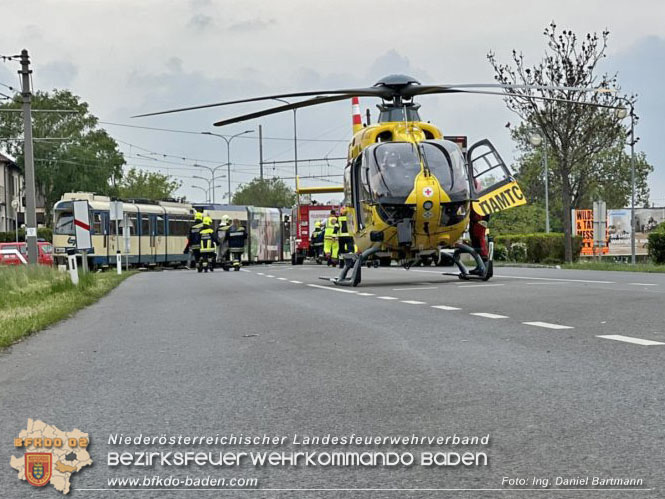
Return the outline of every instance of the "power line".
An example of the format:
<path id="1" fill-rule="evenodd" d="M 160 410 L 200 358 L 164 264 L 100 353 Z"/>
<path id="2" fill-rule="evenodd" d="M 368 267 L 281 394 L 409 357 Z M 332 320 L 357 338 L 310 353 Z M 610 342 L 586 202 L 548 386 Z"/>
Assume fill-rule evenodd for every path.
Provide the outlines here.
<path id="1" fill-rule="evenodd" d="M 197 135 L 204 135 L 202 132 L 189 130 L 170 129 L 135 125 L 126 124 L 114 122 L 100 121 L 98 122 L 101 124 L 116 126 L 139 129 L 177 133 Z M 300 138 L 299 136 L 298 141 L 315 142 L 329 142 L 344 143 L 349 141 L 346 139 L 320 139 L 316 138 L 310 139 Z M 292 142 L 294 138 L 270 137 L 263 136 L 263 140 L 287 141 Z M 244 135 L 242 139 L 257 139 L 258 137 L 254 135 Z M 226 139 L 231 136 L 223 135 Z"/>

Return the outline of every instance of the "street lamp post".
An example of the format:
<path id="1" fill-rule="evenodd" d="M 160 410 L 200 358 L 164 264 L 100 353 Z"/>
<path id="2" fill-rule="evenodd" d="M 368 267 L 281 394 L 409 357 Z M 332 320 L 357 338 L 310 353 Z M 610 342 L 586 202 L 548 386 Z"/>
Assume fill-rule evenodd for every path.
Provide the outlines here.
<path id="1" fill-rule="evenodd" d="M 636 238 L 635 215 L 636 180 L 635 175 L 635 160 L 634 147 L 635 143 L 634 130 L 634 125 L 635 119 L 633 102 L 625 97 L 617 96 L 618 99 L 628 104 L 630 108 L 630 112 L 628 113 L 625 108 L 619 108 L 616 112 L 618 118 L 623 119 L 629 116 L 631 121 L 630 128 L 631 165 L 631 262 L 634 266 L 636 263 Z"/>
<path id="2" fill-rule="evenodd" d="M 206 203 L 209 201 L 208 196 L 209 190 L 203 187 L 195 185 L 191 185 L 192 188 L 194 188 L 202 190 L 204 193 L 205 197 L 204 199 Z"/>
<path id="3" fill-rule="evenodd" d="M 231 204 L 231 179 L 230 164 L 231 166 L 230 157 L 230 144 L 233 139 L 237 137 L 245 134 L 254 132 L 254 130 L 247 130 L 240 133 L 234 135 L 228 138 L 223 135 L 210 132 L 201 132 L 201 134 L 213 136 L 223 139 L 226 143 L 227 147 L 227 165 L 228 193 L 227 191 L 228 199 L 228 203 Z"/>
<path id="4" fill-rule="evenodd" d="M 205 168 L 209 170 L 211 174 L 211 178 L 224 178 L 222 177 L 215 177 L 215 173 L 219 167 L 227 166 L 224 164 L 222 164 L 215 167 L 210 167 L 196 163 L 194 163 L 195 168 L 196 167 Z M 211 200 L 214 205 L 215 202 L 215 187 L 217 186 L 213 186 L 212 189 L 212 195 Z"/>
<path id="5" fill-rule="evenodd" d="M 214 194 L 215 187 L 223 187 L 220 185 L 214 185 L 214 182 L 218 180 L 218 179 L 222 179 L 226 177 L 226 175 L 214 176 L 209 179 L 201 176 L 193 175 L 192 178 L 198 179 L 207 182 L 208 186 L 207 189 L 197 186 L 192 185 L 192 187 L 197 187 L 197 188 L 206 190 L 207 193 L 206 198 L 206 202 L 210 202 L 212 198 L 211 197 L 211 192 Z M 212 202 L 214 203 L 214 199 Z"/>
<path id="6" fill-rule="evenodd" d="M 297 137 L 297 110 L 295 107 L 293 110 L 293 118 L 294 140 L 294 167 L 295 177 L 298 178 L 298 160 Z M 292 103 L 284 99 L 278 98 L 273 98 L 273 99 L 290 105 Z"/>
<path id="7" fill-rule="evenodd" d="M 548 176 L 547 149 L 547 140 L 539 133 L 533 130 L 529 135 L 529 142 L 536 147 L 542 144 L 542 161 L 544 173 L 545 200 L 546 222 L 546 233 L 550 232 L 549 202 L 548 183 Z"/>

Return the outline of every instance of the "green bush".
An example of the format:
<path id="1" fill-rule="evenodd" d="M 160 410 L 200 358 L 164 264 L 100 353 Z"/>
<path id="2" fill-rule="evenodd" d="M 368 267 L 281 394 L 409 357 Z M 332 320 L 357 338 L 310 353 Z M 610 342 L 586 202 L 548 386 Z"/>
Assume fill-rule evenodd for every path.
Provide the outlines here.
<path id="1" fill-rule="evenodd" d="M 559 263 L 564 261 L 565 257 L 564 235 L 561 233 L 536 233 L 532 234 L 500 235 L 495 237 L 496 243 L 505 247 L 507 251 L 508 260 L 517 262 L 528 263 Z M 577 260 L 581 251 L 582 243 L 581 237 L 573 237 L 573 260 Z"/>
<path id="2" fill-rule="evenodd" d="M 648 249 L 649 255 L 653 262 L 657 264 L 665 264 L 665 223 L 663 223 L 648 235 Z"/>
<path id="3" fill-rule="evenodd" d="M 51 228 L 45 227 L 40 227 L 37 232 L 38 234 L 38 238 L 52 243 L 53 237 L 53 233 Z M 16 234 L 15 230 L 10 232 L 0 232 L 0 242 L 16 242 Z M 18 234 L 18 238 L 21 243 L 25 241 L 25 229 L 19 229 Z"/>
<path id="4" fill-rule="evenodd" d="M 495 242 L 494 249 L 494 259 L 498 261 L 504 261 L 508 260 L 508 252 L 506 246 L 502 244 L 496 243 Z"/>

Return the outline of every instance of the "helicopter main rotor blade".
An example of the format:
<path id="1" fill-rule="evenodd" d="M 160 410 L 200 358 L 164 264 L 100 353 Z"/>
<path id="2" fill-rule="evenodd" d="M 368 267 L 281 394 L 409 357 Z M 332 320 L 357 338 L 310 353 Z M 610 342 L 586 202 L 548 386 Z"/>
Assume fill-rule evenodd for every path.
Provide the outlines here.
<path id="1" fill-rule="evenodd" d="M 403 97 L 412 97 L 418 95 L 454 93 L 455 89 L 494 88 L 508 90 L 515 90 L 519 89 L 532 90 L 556 90 L 580 92 L 597 92 L 601 89 L 589 87 L 578 87 L 558 86 L 540 85 L 518 84 L 513 85 L 509 84 L 484 84 L 430 85 L 413 86 L 404 89 L 402 93 Z"/>
<path id="2" fill-rule="evenodd" d="M 286 111 L 303 108 L 336 101 L 345 100 L 349 98 L 347 95 L 334 95 L 332 96 L 321 96 L 316 98 L 267 109 L 219 121 L 213 124 L 216 126 L 222 126 L 249 120 Z"/>
<path id="3" fill-rule="evenodd" d="M 477 94 L 486 95 L 492 95 L 514 97 L 528 99 L 559 102 L 582 105 L 587 105 L 604 108 L 613 109 L 618 109 L 618 107 L 610 105 L 585 101 L 577 101 L 568 99 L 551 97 L 537 96 L 525 95 L 516 93 L 484 91 L 478 90 L 460 90 L 455 90 L 455 93 Z"/>
<path id="4" fill-rule="evenodd" d="M 321 95 L 344 95 L 347 99 L 355 96 L 386 97 L 393 95 L 391 91 L 385 88 L 379 87 L 351 89 L 346 89 L 323 91 L 310 91 L 280 94 L 244 99 L 206 104 L 143 114 L 132 116 L 132 118 L 144 117 L 174 113 L 237 104 L 262 101 L 265 100 L 278 100 L 283 98 L 316 96 Z"/>

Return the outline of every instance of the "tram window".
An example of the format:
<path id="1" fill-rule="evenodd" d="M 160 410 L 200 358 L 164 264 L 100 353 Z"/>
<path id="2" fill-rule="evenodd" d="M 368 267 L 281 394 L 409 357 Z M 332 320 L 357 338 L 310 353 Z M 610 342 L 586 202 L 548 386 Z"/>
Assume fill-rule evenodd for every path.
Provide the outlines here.
<path id="1" fill-rule="evenodd" d="M 141 218 L 141 235 L 143 236 L 147 236 L 151 235 L 150 228 L 150 220 L 148 215 L 142 215 Z"/>
<path id="2" fill-rule="evenodd" d="M 129 213 L 128 216 L 130 232 L 131 235 L 137 235 L 136 230 L 137 232 L 137 215 L 133 213 Z"/>
<path id="3" fill-rule="evenodd" d="M 100 235 L 104 234 L 103 215 L 101 212 L 94 212 L 93 215 L 93 234 Z"/>
<path id="4" fill-rule="evenodd" d="M 156 226 L 155 235 L 162 236 L 166 234 L 165 229 L 165 220 L 163 216 L 159 215 L 156 218 Z"/>
<path id="5" fill-rule="evenodd" d="M 168 234 L 171 236 L 179 235 L 179 220 L 176 219 L 170 216 L 168 218 Z"/>
<path id="6" fill-rule="evenodd" d="M 55 224 L 54 233 L 60 235 L 75 235 L 73 212 L 68 212 L 61 211 L 56 213 L 56 219 Z"/>

